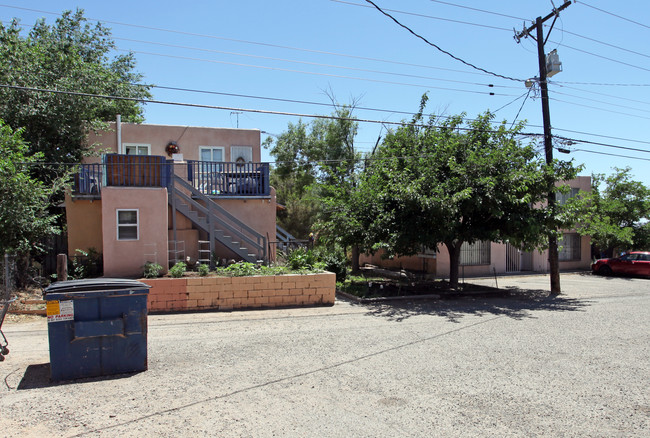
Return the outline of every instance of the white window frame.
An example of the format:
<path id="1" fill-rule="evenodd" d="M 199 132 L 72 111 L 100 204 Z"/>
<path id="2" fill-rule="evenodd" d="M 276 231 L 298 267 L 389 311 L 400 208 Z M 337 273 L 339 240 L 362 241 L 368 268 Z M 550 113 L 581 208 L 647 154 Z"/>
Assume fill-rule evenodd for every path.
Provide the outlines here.
<path id="1" fill-rule="evenodd" d="M 116 237 L 118 241 L 135 241 L 139 240 L 139 226 L 140 222 L 139 217 L 139 209 L 116 209 L 116 233 L 117 233 Z M 120 212 L 133 212 L 136 212 L 136 224 L 120 224 Z M 120 238 L 120 229 L 126 227 L 136 227 L 136 239 L 130 238 Z"/>
<path id="2" fill-rule="evenodd" d="M 567 193 L 563 193 L 559 192 L 556 193 L 556 201 L 559 206 L 562 206 L 566 204 L 569 200 L 570 199 L 575 197 L 579 195 L 580 189 L 578 188 L 572 187 Z"/>
<path id="3" fill-rule="evenodd" d="M 199 155 L 198 160 L 201 161 L 206 161 L 202 159 L 202 155 L 203 151 L 207 150 L 211 150 L 211 156 L 213 155 L 212 151 L 217 150 L 221 150 L 221 159 L 220 161 L 214 160 L 208 160 L 211 162 L 224 162 L 225 158 L 225 147 L 221 146 L 199 146 Z"/>
<path id="4" fill-rule="evenodd" d="M 146 148 L 147 152 L 146 156 L 147 155 L 151 155 L 151 144 L 137 143 L 122 143 L 124 154 L 126 154 L 127 148 L 136 148 L 136 152 L 138 151 L 138 148 L 142 148 L 142 147 Z M 136 155 L 141 155 L 136 153 L 135 156 Z"/>
<path id="5" fill-rule="evenodd" d="M 558 244 L 561 248 L 558 253 L 558 257 L 559 261 L 581 261 L 581 248 L 582 240 L 581 236 L 577 233 L 564 233 Z M 571 236 L 572 242 L 568 242 L 567 236 Z M 567 242 L 570 245 L 566 245 Z"/>
<path id="6" fill-rule="evenodd" d="M 231 162 L 235 162 L 239 156 L 243 157 L 246 163 L 253 162 L 253 150 L 252 146 L 241 146 L 237 145 L 237 146 L 234 145 L 230 147 Z"/>

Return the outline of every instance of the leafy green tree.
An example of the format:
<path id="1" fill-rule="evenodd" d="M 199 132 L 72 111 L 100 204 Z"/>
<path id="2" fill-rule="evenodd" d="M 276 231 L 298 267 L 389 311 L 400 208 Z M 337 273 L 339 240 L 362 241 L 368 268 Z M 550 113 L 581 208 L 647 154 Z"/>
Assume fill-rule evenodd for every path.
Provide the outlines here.
<path id="1" fill-rule="evenodd" d="M 647 249 L 648 240 L 648 228 L 647 221 L 650 216 L 650 189 L 640 182 L 632 179 L 630 167 L 622 168 L 614 168 L 614 173 L 608 176 L 601 174 L 592 174 L 592 191 L 570 200 L 567 206 L 571 212 L 579 218 L 577 229 L 582 235 L 590 235 L 594 246 L 607 253 L 611 253 L 614 248 Z"/>
<path id="2" fill-rule="evenodd" d="M 280 225 L 299 238 L 306 238 L 319 219 L 328 221 L 329 213 L 323 209 L 325 199 L 339 194 L 338 189 L 351 179 L 358 158 L 354 148 L 354 140 L 357 130 L 357 124 L 352 117 L 352 108 L 345 106 L 337 106 L 333 114 L 334 118 L 316 119 L 308 125 L 300 121 L 296 124 L 289 124 L 287 131 L 281 134 L 274 143 L 270 142 L 265 145 L 275 159 L 276 166 L 271 177 L 271 183 L 276 189 L 278 202 L 286 206 L 287 211 L 279 216 Z"/>
<path id="3" fill-rule="evenodd" d="M 147 87 L 133 84 L 141 79 L 141 75 L 134 72 L 135 60 L 132 53 L 110 57 L 115 47 L 108 28 L 99 23 L 92 25 L 84 18 L 82 10 L 64 12 L 54 25 L 47 25 L 44 19 L 38 20 L 32 29 L 25 35 L 15 18 L 8 26 L 0 25 L 0 85 L 0 117 L 14 129 L 24 128 L 23 137 L 29 145 L 29 154 L 40 152 L 44 161 L 53 162 L 77 163 L 87 150 L 86 136 L 89 130 L 100 127 L 102 122 L 114 120 L 117 114 L 121 114 L 124 121 L 135 122 L 142 121 L 143 108 L 137 101 L 129 101 L 6 87 L 10 86 L 114 96 L 126 98 L 143 99 L 151 97 Z"/>
<path id="4" fill-rule="evenodd" d="M 49 187 L 31 176 L 27 166 L 43 158 L 41 154 L 30 155 L 28 146 L 21 137 L 22 131 L 14 131 L 0 119 L 0 254 L 9 253 L 28 253 L 45 236 L 59 232 L 55 225 L 56 216 L 51 215 L 48 211 L 50 200 L 54 193 L 62 188 L 62 179 L 57 180 L 57 184 Z"/>
<path id="5" fill-rule="evenodd" d="M 374 219 L 366 233 L 368 243 L 375 242 L 375 249 L 384 248 L 389 254 L 413 255 L 421 251 L 422 247 L 436 248 L 440 242 L 446 246 L 450 257 L 450 286 L 457 287 L 461 247 L 464 242 L 471 243 L 482 240 L 511 243 L 525 249 L 544 247 L 547 242 L 548 233 L 556 230 L 559 224 L 544 202 L 552 182 L 574 178 L 577 171 L 571 163 L 555 162 L 553 166 L 547 166 L 532 145 L 521 145 L 517 137 L 524 124 L 508 129 L 503 122 L 496 128 L 492 126 L 493 115 L 487 112 L 464 126 L 463 114 L 443 120 L 431 117 L 424 123 L 422 114 L 428 98 L 425 94 L 422 99 L 419 111 L 410 122 L 386 136 L 362 178 L 362 190 L 368 210 L 374 211 Z"/>

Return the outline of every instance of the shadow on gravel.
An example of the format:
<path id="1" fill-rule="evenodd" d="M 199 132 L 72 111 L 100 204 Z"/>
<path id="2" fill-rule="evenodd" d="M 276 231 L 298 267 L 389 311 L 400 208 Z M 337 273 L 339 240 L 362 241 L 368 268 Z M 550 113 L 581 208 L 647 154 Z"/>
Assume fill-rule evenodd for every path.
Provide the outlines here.
<path id="1" fill-rule="evenodd" d="M 106 380 L 111 380 L 131 377 L 141 372 L 138 372 L 113 375 L 62 381 L 52 381 L 50 378 L 50 363 L 45 363 L 41 364 L 36 364 L 28 366 L 17 388 L 19 390 L 26 390 L 50 387 L 63 385 Z"/>
<path id="2" fill-rule="evenodd" d="M 451 322 L 459 322 L 465 316 L 485 316 L 490 315 L 507 317 L 519 320 L 527 318 L 534 318 L 533 311 L 582 311 L 592 302 L 561 295 L 555 296 L 544 290 L 524 290 L 516 288 L 504 289 L 499 294 L 485 295 L 444 297 L 440 299 L 394 301 L 381 303 L 363 304 L 369 308 L 367 315 L 372 316 L 386 318 L 393 321 L 399 322 L 414 316 L 423 315 L 432 315 L 446 318 Z"/>

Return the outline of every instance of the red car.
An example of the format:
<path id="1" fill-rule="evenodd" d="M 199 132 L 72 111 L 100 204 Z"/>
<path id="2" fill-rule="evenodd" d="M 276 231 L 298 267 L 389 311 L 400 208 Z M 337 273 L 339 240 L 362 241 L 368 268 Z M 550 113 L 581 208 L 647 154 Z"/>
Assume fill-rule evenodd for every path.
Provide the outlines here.
<path id="1" fill-rule="evenodd" d="M 592 264 L 592 273 L 602 275 L 610 275 L 614 274 L 619 275 L 642 276 L 650 277 L 650 252 L 644 251 L 632 251 L 618 258 L 601 259 Z"/>

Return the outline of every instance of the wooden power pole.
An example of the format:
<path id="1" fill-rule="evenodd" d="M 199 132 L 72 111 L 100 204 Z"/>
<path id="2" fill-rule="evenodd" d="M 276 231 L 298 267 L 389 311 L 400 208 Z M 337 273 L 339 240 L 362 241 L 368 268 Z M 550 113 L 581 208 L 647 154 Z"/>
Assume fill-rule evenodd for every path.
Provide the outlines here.
<path id="1" fill-rule="evenodd" d="M 549 13 L 545 18 L 537 17 L 535 23 L 518 34 L 514 35 L 518 43 L 523 38 L 529 36 L 536 40 L 538 49 L 539 73 L 539 81 L 541 94 L 544 134 L 545 155 L 547 164 L 551 165 L 553 161 L 553 151 L 550 116 L 549 101 L 547 82 L 547 75 L 546 56 L 544 48 L 545 42 L 543 31 L 543 23 L 552 18 L 554 19 L 548 34 L 550 33 L 560 12 L 571 4 L 571 0 L 567 0 L 558 8 L 554 8 L 553 12 Z M 559 267 L 559 260 L 557 236 L 555 232 L 551 232 L 548 237 L 548 256 L 550 271 L 550 285 L 552 294 L 561 294 Z M 552 182 L 548 190 L 548 206 L 554 217 L 556 212 L 556 204 L 555 187 Z M 536 38 L 529 33 L 536 29 Z"/>

